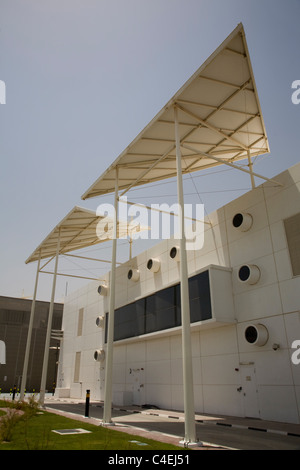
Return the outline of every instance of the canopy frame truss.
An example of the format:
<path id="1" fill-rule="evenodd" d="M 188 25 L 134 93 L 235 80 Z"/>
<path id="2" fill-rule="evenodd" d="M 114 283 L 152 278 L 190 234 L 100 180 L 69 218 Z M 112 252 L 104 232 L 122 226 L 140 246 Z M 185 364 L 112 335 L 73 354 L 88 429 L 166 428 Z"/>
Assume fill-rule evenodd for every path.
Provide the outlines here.
<path id="1" fill-rule="evenodd" d="M 121 197 L 133 187 L 169 178 L 176 177 L 176 147 L 172 129 L 175 125 L 173 110 L 174 106 L 178 108 L 179 142 L 199 148 L 199 157 L 193 152 L 192 156 L 182 147 L 181 158 L 186 163 L 182 167 L 182 174 L 207 169 L 224 163 L 225 161 L 208 158 L 208 154 L 219 157 L 231 163 L 247 158 L 251 181 L 251 186 L 255 187 L 254 176 L 265 179 L 262 175 L 252 172 L 253 165 L 252 158 L 269 153 L 269 147 L 244 31 L 241 23 L 182 87 L 145 128 L 83 195 L 82 199 L 114 192 L 114 170 L 117 165 L 119 169 L 119 187 Z"/>
<path id="2" fill-rule="evenodd" d="M 118 236 L 123 238 L 132 235 L 131 231 L 135 231 L 133 226 L 130 231 L 127 223 L 98 214 L 94 211 L 75 206 L 50 233 L 26 261 L 27 264 L 38 260 L 33 299 L 31 309 L 25 354 L 24 359 L 22 379 L 20 393 L 20 399 L 24 400 L 27 377 L 27 374 L 32 333 L 39 274 L 42 273 L 53 275 L 53 280 L 51 298 L 48 317 L 40 391 L 39 403 L 44 407 L 50 342 L 56 284 L 57 276 L 61 276 L 84 279 L 93 280 L 101 282 L 106 281 L 98 277 L 81 276 L 58 272 L 58 262 L 60 256 L 71 257 L 105 263 L 112 263 L 108 260 L 100 259 L 69 253 L 77 250 L 96 245 L 112 239 L 114 245 Z M 45 271 L 45 267 L 55 259 L 55 264 L 54 271 Z M 99 222 L 103 222 L 105 219 L 106 223 L 104 227 L 101 227 L 103 231 L 100 238 L 97 228 Z M 139 226 L 138 231 L 148 230 L 148 227 Z M 122 264 L 114 258 L 113 265 Z M 47 260 L 41 268 L 41 259 Z"/>

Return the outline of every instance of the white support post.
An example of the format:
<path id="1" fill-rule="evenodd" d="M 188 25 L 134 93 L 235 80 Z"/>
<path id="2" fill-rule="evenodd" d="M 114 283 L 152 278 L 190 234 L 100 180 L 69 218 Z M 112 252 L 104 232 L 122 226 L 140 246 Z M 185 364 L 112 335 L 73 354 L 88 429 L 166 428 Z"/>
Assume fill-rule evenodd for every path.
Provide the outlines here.
<path id="1" fill-rule="evenodd" d="M 248 149 L 247 153 L 248 159 L 248 165 L 250 173 L 251 182 L 252 188 L 253 190 L 255 187 L 255 182 L 253 172 L 253 164 L 251 158 L 250 152 Z"/>
<path id="2" fill-rule="evenodd" d="M 56 283 L 58 262 L 59 257 L 60 245 L 60 237 L 61 233 L 59 228 L 59 234 L 57 242 L 55 263 L 55 267 L 53 277 L 51 300 L 49 309 L 47 329 L 46 335 L 44 355 L 41 382 L 39 403 L 40 401 L 41 406 L 44 406 L 45 395 L 48 366 L 49 354 L 51 331 L 53 314 Z"/>
<path id="3" fill-rule="evenodd" d="M 118 168 L 116 168 L 115 192 L 114 199 L 113 243 L 112 246 L 112 257 L 110 281 L 109 292 L 109 307 L 108 324 L 107 343 L 106 354 L 105 377 L 104 405 L 103 416 L 103 425 L 112 425 L 111 415 L 112 399 L 112 378 L 113 356 L 114 325 L 115 295 L 116 262 L 117 242 L 117 233 L 118 211 Z"/>
<path id="4" fill-rule="evenodd" d="M 35 312 L 35 304 L 37 291 L 40 266 L 41 253 L 40 252 L 38 261 L 37 268 L 35 283 L 33 298 L 31 306 L 31 310 L 29 322 L 27 340 L 24 360 L 22 377 L 20 393 L 20 400 L 24 400 L 25 394 L 26 385 L 29 359 L 31 343 L 33 324 Z"/>
<path id="5" fill-rule="evenodd" d="M 196 443 L 196 438 L 194 400 L 193 380 L 192 359 L 190 320 L 189 289 L 188 284 L 188 276 L 184 219 L 184 201 L 182 175 L 180 141 L 178 115 L 178 110 L 174 106 L 175 124 L 176 156 L 177 172 L 177 187 L 178 193 L 179 215 L 180 245 L 180 278 L 181 300 L 182 334 L 183 373 L 184 408 L 185 418 L 185 431 L 184 444 L 188 446 L 189 443 Z"/>

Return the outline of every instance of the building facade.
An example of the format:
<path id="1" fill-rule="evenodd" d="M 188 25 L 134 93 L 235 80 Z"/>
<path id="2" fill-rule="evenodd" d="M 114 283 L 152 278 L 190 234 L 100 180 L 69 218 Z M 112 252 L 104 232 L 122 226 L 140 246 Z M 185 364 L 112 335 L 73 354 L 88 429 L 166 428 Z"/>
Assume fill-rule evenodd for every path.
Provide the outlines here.
<path id="1" fill-rule="evenodd" d="M 250 417 L 294 423 L 300 423 L 300 365 L 292 361 L 294 340 L 300 340 L 300 163 L 275 178 L 282 186 L 266 182 L 217 210 L 205 219 L 203 248 L 187 251 L 188 263 L 195 406 L 196 412 Z M 179 263 L 176 256 L 178 248 L 175 238 L 164 240 L 117 268 L 113 368 L 113 403 L 117 405 L 148 404 L 169 409 L 183 410 L 182 360 Z M 92 400 L 104 400 L 106 333 L 108 298 L 105 287 L 99 290 L 99 283 L 95 281 L 68 296 L 64 304 L 63 322 L 64 338 L 61 344 L 57 396 L 84 397 L 86 389 L 90 389 Z M 106 277 L 109 289 L 109 272 Z"/>
<path id="2" fill-rule="evenodd" d="M 15 385 L 17 390 L 20 389 L 23 370 L 24 360 L 32 301 L 27 299 L 0 296 L 0 344 L 4 353 L 4 359 L 0 365 L 0 388 L 2 393 L 10 392 Z M 26 392 L 39 392 L 40 388 L 44 350 L 47 326 L 47 321 L 50 302 L 36 301 L 31 347 L 26 388 Z M 58 351 L 59 345 L 57 341 L 51 340 L 51 347 L 56 348 L 50 350 L 47 380 L 47 389 L 52 392 L 53 384 L 56 380 L 57 370 Z M 55 302 L 54 307 L 52 328 L 60 330 L 62 324 L 63 304 Z"/>

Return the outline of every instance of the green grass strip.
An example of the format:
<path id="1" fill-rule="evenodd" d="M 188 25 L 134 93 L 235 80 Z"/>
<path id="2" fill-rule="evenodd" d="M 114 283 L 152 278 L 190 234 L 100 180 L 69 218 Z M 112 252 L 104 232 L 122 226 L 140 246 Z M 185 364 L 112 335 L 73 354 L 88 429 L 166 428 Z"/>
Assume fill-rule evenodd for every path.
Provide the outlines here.
<path id="1" fill-rule="evenodd" d="M 0 450 L 177 450 L 180 448 L 170 444 L 164 443 L 150 439 L 143 438 L 118 431 L 72 419 L 36 408 L 29 407 L 29 412 L 26 406 L 23 407 L 16 402 L 15 406 L 23 411 L 22 415 L 15 416 L 6 426 L 9 432 L 1 434 L 1 429 L 3 425 L 2 420 L 6 417 L 1 414 L 0 423 Z M 52 430 L 70 429 L 76 429 L 79 428 L 84 429 L 92 432 L 83 434 L 59 435 Z M 9 402 L 0 401 L 0 408 L 7 407 Z M 148 445 L 139 445 L 141 442 Z M 7 440 L 2 438 L 6 436 Z"/>

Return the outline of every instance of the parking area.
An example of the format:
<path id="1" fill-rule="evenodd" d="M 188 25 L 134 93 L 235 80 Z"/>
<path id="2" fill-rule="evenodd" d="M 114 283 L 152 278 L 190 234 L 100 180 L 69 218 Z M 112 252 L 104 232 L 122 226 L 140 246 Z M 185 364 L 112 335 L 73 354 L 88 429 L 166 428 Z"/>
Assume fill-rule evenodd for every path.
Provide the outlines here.
<path id="1" fill-rule="evenodd" d="M 200 449 L 214 450 L 218 449 L 229 450 L 300 450 L 300 425 L 225 416 L 217 416 L 196 414 L 196 435 L 202 445 L 194 449 Z M 178 445 L 184 436 L 184 413 L 153 408 L 131 407 L 113 407 L 112 412 L 113 429 Z M 63 414 L 67 416 L 100 425 L 102 425 L 103 403 L 91 402 L 89 408 L 89 418 L 85 417 L 85 400 L 67 399 L 57 399 L 53 397 L 48 397 L 45 402 L 46 408 L 50 411 Z"/>

